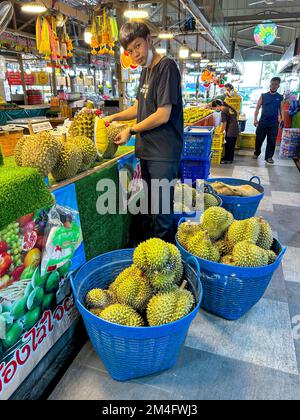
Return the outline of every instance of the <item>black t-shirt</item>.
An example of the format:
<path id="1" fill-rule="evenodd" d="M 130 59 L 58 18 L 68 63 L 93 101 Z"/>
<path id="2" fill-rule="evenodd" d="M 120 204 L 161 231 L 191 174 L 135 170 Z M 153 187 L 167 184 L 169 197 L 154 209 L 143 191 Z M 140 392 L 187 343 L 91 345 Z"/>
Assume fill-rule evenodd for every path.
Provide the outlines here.
<path id="1" fill-rule="evenodd" d="M 240 129 L 238 120 L 237 113 L 230 112 L 230 110 L 227 106 L 223 112 L 222 110 L 222 121 L 223 123 L 227 123 L 226 130 L 226 137 L 234 138 L 239 136 L 240 132 Z"/>
<path id="2" fill-rule="evenodd" d="M 183 141 L 183 131 L 184 127 L 183 114 L 183 106 L 180 73 L 176 63 L 172 59 L 164 58 L 153 68 L 150 78 L 150 70 L 144 69 L 141 74 L 139 90 L 137 95 L 138 105 L 138 110 L 137 123 L 141 122 L 157 111 L 158 108 L 167 105 L 172 105 L 172 110 L 169 122 L 155 129 L 138 134 L 136 140 L 136 156 L 144 160 L 161 161 L 168 161 L 172 162 L 181 160 Z M 147 87 L 147 80 L 149 76 L 149 82 Z"/>

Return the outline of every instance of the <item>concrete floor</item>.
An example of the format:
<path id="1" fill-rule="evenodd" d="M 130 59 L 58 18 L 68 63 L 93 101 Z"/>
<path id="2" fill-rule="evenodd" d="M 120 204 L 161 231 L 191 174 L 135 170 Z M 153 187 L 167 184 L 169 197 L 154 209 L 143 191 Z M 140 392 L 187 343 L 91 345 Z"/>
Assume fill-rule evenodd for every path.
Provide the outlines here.
<path id="1" fill-rule="evenodd" d="M 112 380 L 88 341 L 49 398 L 51 400 L 80 400 L 84 399 L 109 400 L 174 400 L 207 399 L 211 400 L 228 399 L 300 399 L 300 383 L 299 379 L 300 355 L 300 231 L 299 223 L 300 209 L 300 174 L 293 161 L 276 159 L 276 166 L 267 166 L 263 160 L 255 161 L 251 159 L 252 151 L 241 151 L 237 154 L 235 166 L 220 166 L 212 168 L 212 176 L 226 176 L 247 179 L 254 175 L 259 175 L 266 190 L 266 195 L 260 206 L 259 213 L 269 221 L 277 237 L 288 249 L 282 265 L 273 278 L 272 282 L 262 300 L 245 316 L 241 320 L 234 322 L 225 321 L 201 310 L 192 325 L 176 366 L 172 369 L 161 374 L 121 383 Z"/>

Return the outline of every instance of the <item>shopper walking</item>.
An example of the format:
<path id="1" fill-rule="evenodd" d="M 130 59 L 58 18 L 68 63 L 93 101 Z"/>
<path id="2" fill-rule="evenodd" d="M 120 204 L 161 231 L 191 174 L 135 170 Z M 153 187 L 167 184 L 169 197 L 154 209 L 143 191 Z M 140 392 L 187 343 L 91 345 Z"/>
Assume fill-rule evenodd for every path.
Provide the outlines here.
<path id="1" fill-rule="evenodd" d="M 124 130 L 117 139 L 116 144 L 121 145 L 127 144 L 132 135 L 136 135 L 135 155 L 140 159 L 143 180 L 148 184 L 148 200 L 149 212 L 144 221 L 144 229 L 151 236 L 155 236 L 168 241 L 174 241 L 173 228 L 173 213 L 174 187 L 171 188 L 170 194 L 164 195 L 162 191 L 158 194 L 151 197 L 151 181 L 156 180 L 167 180 L 171 182 L 178 177 L 183 144 L 183 105 L 180 73 L 177 64 L 172 59 L 160 56 L 153 47 L 149 28 L 142 22 L 131 22 L 125 24 L 121 29 L 119 38 L 121 44 L 131 57 L 134 63 L 143 67 L 140 79 L 140 84 L 135 105 L 129 109 L 107 118 L 108 121 L 124 121 L 137 118 L 137 124 L 130 130 Z M 155 208 L 159 208 L 158 214 L 151 215 L 151 202 Z M 170 206 L 170 211 L 165 215 L 166 204 Z"/>
<path id="2" fill-rule="evenodd" d="M 282 80 L 278 77 L 274 77 L 271 81 L 270 86 L 270 91 L 267 93 L 262 95 L 259 100 L 257 106 L 255 113 L 254 124 L 257 128 L 256 133 L 256 149 L 253 158 L 257 160 L 261 153 L 262 145 L 267 137 L 267 144 L 265 156 L 266 163 L 274 164 L 273 158 L 275 153 L 276 145 L 276 141 L 278 136 L 279 126 L 279 116 L 280 116 L 282 128 L 284 124 L 283 101 L 283 96 L 278 93 L 279 88 Z M 261 118 L 258 122 L 259 113 L 262 108 Z"/>
<path id="3" fill-rule="evenodd" d="M 217 100 L 212 102 L 212 107 L 220 111 L 221 111 L 222 124 L 221 128 L 221 132 L 225 132 L 225 141 L 226 139 L 225 148 L 225 155 L 221 162 L 221 163 L 226 164 L 232 164 L 234 160 L 235 147 L 240 131 L 238 119 L 238 114 L 235 109 L 228 105 L 227 103 L 220 100 Z"/>

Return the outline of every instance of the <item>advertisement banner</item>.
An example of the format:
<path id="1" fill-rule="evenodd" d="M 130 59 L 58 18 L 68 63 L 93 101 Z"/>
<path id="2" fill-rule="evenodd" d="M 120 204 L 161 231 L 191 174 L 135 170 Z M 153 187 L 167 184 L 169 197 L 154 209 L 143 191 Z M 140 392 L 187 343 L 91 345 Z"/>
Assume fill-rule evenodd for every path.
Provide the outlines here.
<path id="1" fill-rule="evenodd" d="M 85 262 L 85 258 L 82 235 L 74 188 L 70 187 L 56 193 L 58 204 L 70 204 L 66 207 L 58 205 L 32 213 L 19 219 L 0 231 L 0 400 L 5 400 L 9 398 L 58 340 L 69 328 L 78 317 L 78 313 L 75 306 L 70 284 L 69 277 L 71 270 L 78 268 Z"/>
<path id="2" fill-rule="evenodd" d="M 123 211 L 127 210 L 128 207 L 133 200 L 135 202 L 139 199 L 143 197 L 143 186 L 141 170 L 140 161 L 133 155 L 122 158 L 118 162 L 120 193 L 121 202 L 120 203 L 120 208 Z"/>

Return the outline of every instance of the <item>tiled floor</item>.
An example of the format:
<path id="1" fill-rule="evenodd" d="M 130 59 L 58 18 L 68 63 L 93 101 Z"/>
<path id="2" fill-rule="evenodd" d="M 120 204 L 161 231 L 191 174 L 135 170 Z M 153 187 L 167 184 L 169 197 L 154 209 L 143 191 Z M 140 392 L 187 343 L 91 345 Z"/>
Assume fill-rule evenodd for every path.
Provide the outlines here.
<path id="1" fill-rule="evenodd" d="M 161 374 L 122 383 L 112 380 L 90 344 L 86 344 L 50 397 L 51 400 L 60 399 L 136 400 L 199 399 L 296 399 L 300 399 L 300 214 L 300 174 L 293 162 L 276 159 L 276 166 L 272 167 L 266 165 L 263 160 L 252 161 L 250 151 L 242 151 L 236 157 L 236 166 L 215 167 L 212 171 L 212 176 L 235 177 L 246 179 L 258 174 L 266 188 L 266 195 L 259 208 L 259 214 L 269 220 L 274 230 L 274 234 L 288 249 L 282 265 L 277 271 L 264 297 L 248 314 L 238 321 L 232 322 L 225 321 L 201 310 L 191 327 L 185 345 L 174 368 Z"/>

